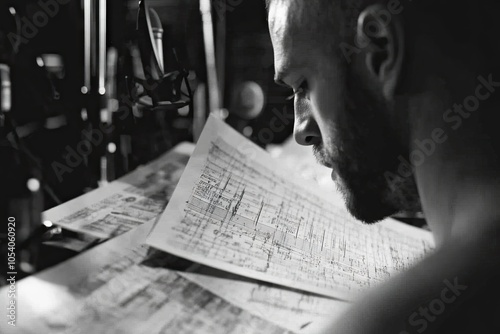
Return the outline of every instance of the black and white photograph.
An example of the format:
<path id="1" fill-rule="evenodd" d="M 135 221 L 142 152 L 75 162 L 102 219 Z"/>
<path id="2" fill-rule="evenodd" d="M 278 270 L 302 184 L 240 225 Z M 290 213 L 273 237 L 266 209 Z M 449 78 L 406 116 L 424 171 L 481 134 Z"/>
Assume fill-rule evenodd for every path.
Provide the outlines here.
<path id="1" fill-rule="evenodd" d="M 0 0 L 0 314 L 0 334 L 500 334 L 500 93 L 500 2 L 493 0 Z"/>

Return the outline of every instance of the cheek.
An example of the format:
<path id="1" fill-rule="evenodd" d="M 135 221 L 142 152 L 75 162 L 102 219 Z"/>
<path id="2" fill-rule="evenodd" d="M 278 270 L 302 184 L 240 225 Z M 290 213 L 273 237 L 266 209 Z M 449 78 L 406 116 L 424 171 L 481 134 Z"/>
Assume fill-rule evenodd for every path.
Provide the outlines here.
<path id="1" fill-rule="evenodd" d="M 332 82 L 324 82 L 316 87 L 318 88 L 311 91 L 311 104 L 315 113 L 315 116 L 318 121 L 318 124 L 324 138 L 331 138 L 333 134 L 326 132 L 331 132 L 333 128 L 344 126 L 343 122 L 345 110 L 343 106 L 344 101 L 342 95 Z"/>

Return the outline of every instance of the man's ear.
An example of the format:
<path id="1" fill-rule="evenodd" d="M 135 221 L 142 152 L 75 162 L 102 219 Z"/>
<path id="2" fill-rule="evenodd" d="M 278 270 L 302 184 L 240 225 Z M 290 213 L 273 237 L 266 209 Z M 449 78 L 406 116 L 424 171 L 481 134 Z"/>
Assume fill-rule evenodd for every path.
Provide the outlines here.
<path id="1" fill-rule="evenodd" d="M 378 85 L 387 99 L 392 99 L 394 94 L 401 71 L 404 54 L 404 33 L 401 18 L 397 15 L 392 15 L 382 4 L 375 4 L 367 7 L 361 12 L 358 18 L 356 32 L 356 37 L 359 44 L 363 46 L 361 49 L 361 54 L 364 61 L 360 64 L 363 68 L 363 73 L 371 83 Z"/>

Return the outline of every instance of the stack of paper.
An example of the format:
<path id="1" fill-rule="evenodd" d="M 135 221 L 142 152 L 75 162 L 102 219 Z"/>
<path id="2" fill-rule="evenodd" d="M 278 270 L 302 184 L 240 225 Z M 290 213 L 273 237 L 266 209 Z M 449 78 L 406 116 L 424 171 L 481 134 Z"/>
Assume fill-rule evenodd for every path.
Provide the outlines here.
<path id="1" fill-rule="evenodd" d="M 391 274 L 405 269 L 432 249 L 432 238 L 430 233 L 392 220 L 369 226 L 354 220 L 342 206 L 338 206 L 325 200 L 318 188 L 282 168 L 270 155 L 253 144 L 221 121 L 211 117 L 167 207 L 147 240 L 148 244 L 165 251 L 196 262 L 240 275 L 350 301 L 355 294 L 388 278 Z"/>

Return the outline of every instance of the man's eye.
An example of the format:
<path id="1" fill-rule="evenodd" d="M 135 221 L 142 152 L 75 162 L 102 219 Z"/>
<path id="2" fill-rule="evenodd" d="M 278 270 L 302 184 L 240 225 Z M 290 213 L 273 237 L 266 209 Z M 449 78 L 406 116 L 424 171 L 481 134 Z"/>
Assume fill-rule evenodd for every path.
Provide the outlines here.
<path id="1" fill-rule="evenodd" d="M 295 90 L 291 96 L 287 97 L 287 100 L 291 100 L 295 98 L 296 96 L 299 97 L 307 96 L 308 90 L 308 86 L 307 81 L 304 80 L 299 87 Z"/>

